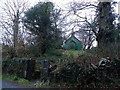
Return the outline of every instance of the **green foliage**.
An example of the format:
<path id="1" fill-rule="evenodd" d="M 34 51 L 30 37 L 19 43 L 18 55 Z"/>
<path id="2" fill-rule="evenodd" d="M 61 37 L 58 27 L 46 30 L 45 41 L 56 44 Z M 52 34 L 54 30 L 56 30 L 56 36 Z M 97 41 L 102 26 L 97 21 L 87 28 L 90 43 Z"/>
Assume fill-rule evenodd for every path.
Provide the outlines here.
<path id="1" fill-rule="evenodd" d="M 29 45 L 27 48 L 28 52 L 28 57 L 40 57 L 39 48 L 39 47 L 33 45 Z"/>
<path id="2" fill-rule="evenodd" d="M 35 37 L 33 38 L 35 38 L 33 42 L 34 42 L 33 46 L 36 47 L 37 47 L 39 54 L 43 54 L 48 50 L 51 48 L 59 48 L 61 43 L 62 38 L 61 37 L 61 31 L 57 28 L 57 24 L 56 23 L 58 19 L 59 15 L 59 11 L 55 10 L 54 7 L 53 3 L 49 2 L 39 2 L 38 4 L 31 8 L 25 13 L 25 17 L 23 19 L 24 24 L 26 27 L 26 28 L 30 30 Z"/>
<path id="3" fill-rule="evenodd" d="M 17 77 L 19 76 L 9 75 L 2 75 L 2 78 L 5 79 L 16 82 L 17 83 L 21 84 L 30 85 L 30 82 L 27 80 L 23 78 Z"/>
<path id="4" fill-rule="evenodd" d="M 59 83 L 57 82 L 62 83 L 63 83 L 67 86 L 65 87 L 70 87 L 69 85 L 73 86 L 71 87 L 82 88 L 87 88 L 85 87 L 94 88 L 113 87 L 119 87 L 119 77 L 120 73 L 119 72 L 120 68 L 119 63 L 120 63 L 120 59 L 112 59 L 112 60 L 109 58 L 104 58 L 100 60 L 97 64 L 98 65 L 95 65 L 91 63 L 86 66 L 85 64 L 83 65 L 80 64 L 82 63 L 76 62 L 69 63 L 65 65 L 60 69 L 56 72 L 54 72 L 55 76 L 54 74 L 54 81 L 52 76 L 51 79 L 52 79 L 51 82 Z"/>
<path id="5" fill-rule="evenodd" d="M 63 55 L 68 56 L 68 57 L 72 55 L 74 56 L 72 57 L 78 57 L 79 55 L 83 55 L 85 52 L 81 50 L 65 50 L 63 53 Z"/>
<path id="6" fill-rule="evenodd" d="M 2 79 L 2 75 L 0 73 L 0 79 Z"/>
<path id="7" fill-rule="evenodd" d="M 33 70 L 35 68 L 33 66 L 34 66 L 34 63 L 30 64 L 30 61 L 33 61 L 31 60 L 27 58 L 15 58 L 13 59 L 8 59 L 10 60 L 7 59 L 3 60 L 2 63 L 2 70 L 4 74 L 14 75 L 19 77 L 26 78 L 30 80 L 34 73 L 33 74 Z M 31 68 L 32 73 L 30 74 L 32 75 L 28 75 L 28 70 L 29 72 L 30 70 L 29 70 L 31 66 L 32 67 L 33 67 L 33 68 L 32 70 Z M 27 68 L 28 64 L 32 65 L 29 67 L 28 67 Z M 28 61 L 28 59 L 29 60 L 29 64 Z"/>
<path id="8" fill-rule="evenodd" d="M 7 45 L 2 45 L 2 57 L 5 58 L 13 58 L 15 55 L 13 47 L 11 47 Z"/>
<path id="9" fill-rule="evenodd" d="M 99 7 L 98 10 L 98 22 L 99 30 L 96 36 L 96 40 L 98 41 L 98 46 L 101 46 L 106 45 L 107 46 L 111 43 L 117 42 L 116 41 L 116 37 L 117 37 L 116 33 L 117 35 L 115 27 L 113 23 L 116 17 L 115 12 L 114 14 L 115 10 L 114 12 L 112 5 L 112 2 L 99 2 L 98 7 Z"/>
<path id="10" fill-rule="evenodd" d="M 26 48 L 25 49 L 24 44 L 19 43 L 19 45 L 17 49 L 17 53 L 15 53 L 15 48 L 14 50 L 13 46 L 3 45 L 2 48 L 3 46 L 2 51 L 2 56 L 3 58 L 7 58 L 11 59 L 15 57 L 29 57 L 30 55 L 29 50 L 28 49 L 30 48 Z"/>
<path id="11" fill-rule="evenodd" d="M 89 53 L 98 57 L 99 59 L 105 57 L 115 58 L 119 58 L 120 56 L 120 51 L 119 53 L 120 49 L 120 43 L 118 42 L 116 43 L 112 44 L 114 43 L 110 43 L 108 46 L 104 45 L 106 46 L 102 45 L 104 46 L 97 48 L 99 47 L 93 48 L 92 49 L 87 51 Z"/>
<path id="12" fill-rule="evenodd" d="M 51 61 L 55 62 L 53 63 L 59 66 L 61 66 L 69 62 L 73 62 L 72 61 L 76 60 L 76 58 L 80 55 L 82 55 L 86 53 L 84 51 L 70 50 L 54 49 L 52 49 L 45 54 L 35 59 L 39 61 L 42 60 L 46 60 L 44 59 Z"/>
<path id="13" fill-rule="evenodd" d="M 56 56 L 61 57 L 62 56 L 64 51 L 61 49 L 50 49 L 51 50 L 47 51 L 47 54 L 52 56 Z"/>

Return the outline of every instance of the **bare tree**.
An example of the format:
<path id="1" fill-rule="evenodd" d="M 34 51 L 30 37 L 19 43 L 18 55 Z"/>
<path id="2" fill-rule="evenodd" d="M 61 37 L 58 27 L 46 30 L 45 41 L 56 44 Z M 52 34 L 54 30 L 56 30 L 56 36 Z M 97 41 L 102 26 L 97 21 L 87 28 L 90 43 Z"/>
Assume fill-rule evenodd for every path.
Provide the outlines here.
<path id="1" fill-rule="evenodd" d="M 84 46 L 84 48 L 88 48 L 88 49 L 92 47 L 93 43 L 96 39 L 96 35 L 98 31 L 97 28 L 96 10 L 97 8 L 98 3 L 96 2 L 90 3 L 92 2 L 72 2 L 71 4 L 70 2 L 68 9 L 67 7 L 66 11 L 63 12 L 67 13 L 63 16 L 63 19 L 61 19 L 63 23 L 62 23 L 65 30 L 63 31 L 70 34 L 74 32 L 76 36 L 80 37 L 79 38 L 82 42 Z M 90 11 L 92 12 L 94 13 L 90 13 Z"/>
<path id="2" fill-rule="evenodd" d="M 19 35 L 20 37 L 19 32 L 20 34 L 21 30 L 23 30 L 22 22 L 22 18 L 24 14 L 24 13 L 28 7 L 28 1 L 22 0 L 23 1 L 19 0 L 4 0 L 6 1 L 2 2 L 2 6 L 0 7 L 1 9 L 1 14 L 0 18 L 1 16 L 0 25 L 3 29 L 5 33 L 6 32 L 8 34 L 4 34 L 4 37 L 7 39 L 9 39 L 8 36 L 11 36 L 10 40 L 7 40 L 11 42 L 12 42 L 14 47 L 15 51 L 17 51 L 19 38 L 20 38 Z"/>

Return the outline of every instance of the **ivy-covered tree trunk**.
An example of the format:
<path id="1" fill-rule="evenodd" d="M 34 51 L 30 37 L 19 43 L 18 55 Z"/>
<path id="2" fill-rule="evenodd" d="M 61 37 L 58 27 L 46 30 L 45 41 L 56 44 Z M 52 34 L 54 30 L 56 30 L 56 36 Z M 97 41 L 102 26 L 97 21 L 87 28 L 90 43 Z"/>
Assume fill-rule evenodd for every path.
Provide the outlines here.
<path id="1" fill-rule="evenodd" d="M 17 55 L 18 43 L 18 37 L 19 25 L 19 11 L 18 9 L 16 15 L 14 15 L 14 18 L 13 25 L 14 23 L 13 28 L 13 39 L 14 47 L 15 55 Z"/>
<path id="2" fill-rule="evenodd" d="M 97 39 L 96 39 L 98 43 L 98 46 L 107 45 L 107 43 L 111 42 L 112 40 L 113 42 L 112 35 L 113 30 L 114 26 L 113 24 L 114 18 L 114 17 L 112 13 L 111 2 L 99 2 L 98 7 L 98 26 L 99 30 L 97 35 Z"/>

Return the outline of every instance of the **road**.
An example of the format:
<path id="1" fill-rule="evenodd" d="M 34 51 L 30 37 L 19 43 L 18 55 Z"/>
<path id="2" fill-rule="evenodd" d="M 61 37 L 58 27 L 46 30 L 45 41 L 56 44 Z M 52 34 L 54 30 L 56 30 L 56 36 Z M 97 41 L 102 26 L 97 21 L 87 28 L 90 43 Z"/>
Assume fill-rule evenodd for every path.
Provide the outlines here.
<path id="1" fill-rule="evenodd" d="M 17 84 L 13 82 L 6 80 L 2 80 L 2 88 L 30 88 L 32 87 L 28 86 Z M 0 81 L 1 81 L 1 80 L 0 79 Z"/>

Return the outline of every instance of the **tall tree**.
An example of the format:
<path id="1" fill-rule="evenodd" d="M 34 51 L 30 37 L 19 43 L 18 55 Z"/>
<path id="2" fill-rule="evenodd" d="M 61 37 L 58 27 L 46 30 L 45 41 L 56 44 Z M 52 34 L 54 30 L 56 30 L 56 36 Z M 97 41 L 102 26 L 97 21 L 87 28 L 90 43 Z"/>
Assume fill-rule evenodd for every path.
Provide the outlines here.
<path id="1" fill-rule="evenodd" d="M 98 7 L 98 27 L 99 29 L 96 40 L 97 40 L 98 44 L 98 46 L 100 46 L 104 44 L 110 43 L 114 41 L 114 37 L 112 36 L 114 31 L 114 26 L 113 22 L 115 19 L 115 18 L 112 12 L 111 2 L 99 2 Z"/>
<path id="2" fill-rule="evenodd" d="M 87 49 L 91 48 L 93 44 L 91 44 L 95 41 L 96 37 L 97 31 L 96 17 L 93 16 L 95 16 L 95 12 L 92 11 L 95 11 L 97 7 L 97 3 L 85 2 L 72 2 L 71 4 L 70 2 L 69 8 L 66 12 L 68 13 L 65 15 L 65 19 L 67 19 L 65 23 L 66 28 L 67 26 L 66 31 L 68 31 L 69 32 L 73 30 L 76 36 L 79 36 L 79 38 L 82 42 L 84 46 L 85 49 Z M 93 13 L 89 13 L 90 11 Z M 64 23 L 65 22 L 61 23 L 64 24 Z M 89 11 L 89 12 L 85 12 L 88 11 Z"/>
<path id="3" fill-rule="evenodd" d="M 39 2 L 38 4 L 31 8 L 25 13 L 25 17 L 23 18 L 24 22 L 24 24 L 26 27 L 26 28 L 30 30 L 34 36 L 35 39 L 34 44 L 40 49 L 38 49 L 41 54 L 44 54 L 48 49 L 53 48 L 57 45 L 54 44 L 60 45 L 58 44 L 57 44 L 60 40 L 61 36 L 61 32 L 57 27 L 57 22 L 59 15 L 59 10 L 55 10 L 54 7 L 53 3 L 49 2 Z"/>
<path id="4" fill-rule="evenodd" d="M 105 2 L 102 0 L 97 0 L 100 2 L 96 3 L 92 3 L 90 2 L 84 3 L 72 3 L 71 6 L 71 10 L 70 8 L 69 12 L 72 12 L 72 16 L 75 15 L 76 15 L 77 19 L 78 20 L 74 19 L 73 19 L 71 23 L 70 21 L 70 24 L 74 23 L 76 27 L 81 29 L 83 30 L 81 31 L 86 32 L 86 30 L 88 34 L 90 32 L 92 33 L 84 36 L 86 36 L 90 39 L 86 40 L 85 39 L 85 43 L 87 40 L 88 44 L 87 46 L 93 45 L 91 43 L 91 40 L 95 40 L 94 38 L 96 38 L 97 42 L 98 42 L 98 46 L 105 44 L 110 43 L 115 41 L 115 33 L 114 35 L 115 31 L 114 25 L 113 23 L 115 19 L 115 15 L 112 13 L 114 13 L 112 5 L 116 3 L 111 1 L 113 0 L 109 0 L 112 2 Z M 81 16 L 82 11 L 85 11 L 87 9 L 88 11 L 88 9 L 92 10 L 96 10 L 95 14 L 93 14 L 94 19 L 90 20 L 85 18 L 82 14 Z M 83 29 L 82 25 L 87 27 L 87 30 Z M 89 16 L 86 17 L 89 18 L 90 14 Z M 88 25 L 83 25 L 86 24 Z M 90 45 L 89 43 L 90 40 Z M 93 38 L 91 37 L 95 37 Z"/>
<path id="5" fill-rule="evenodd" d="M 13 38 L 14 39 L 10 42 L 13 42 L 14 49 L 17 54 L 18 44 L 18 35 L 22 27 L 22 20 L 21 22 L 23 14 L 28 7 L 28 2 L 23 0 L 24 1 L 16 0 L 5 0 L 2 4 L 1 8 L 2 12 L 1 17 L 0 24 L 3 29 L 7 33 L 6 36 L 3 37 L 5 37 L 9 36 Z M 8 39 L 7 37 L 6 39 Z"/>

